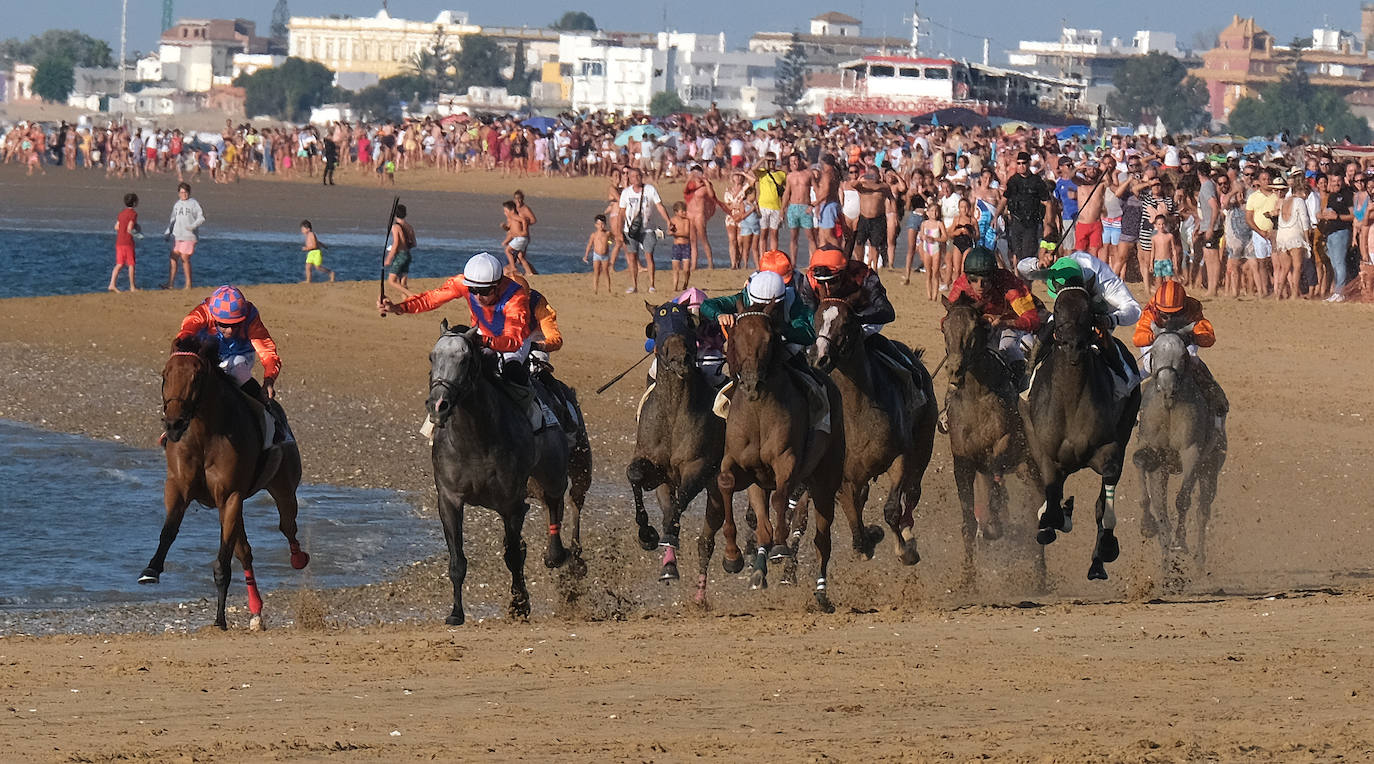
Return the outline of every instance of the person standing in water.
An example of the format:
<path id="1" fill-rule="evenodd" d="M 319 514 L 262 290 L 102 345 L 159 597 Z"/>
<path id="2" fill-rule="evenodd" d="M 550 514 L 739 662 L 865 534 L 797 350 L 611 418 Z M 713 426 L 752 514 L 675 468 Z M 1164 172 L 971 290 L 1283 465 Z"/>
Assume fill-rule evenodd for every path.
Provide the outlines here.
<path id="1" fill-rule="evenodd" d="M 200 203 L 191 197 L 191 187 L 188 183 L 182 182 L 177 184 L 178 200 L 174 205 L 168 225 L 163 238 L 173 243 L 169 259 L 169 279 L 160 288 L 172 289 L 179 262 L 184 273 L 184 288 L 190 290 L 192 275 L 190 259 L 195 252 L 198 241 L 198 229 L 206 222 Z"/>
<path id="2" fill-rule="evenodd" d="M 323 274 L 327 274 L 330 282 L 335 281 L 335 274 L 333 270 L 327 268 L 322 265 L 322 250 L 324 246 L 317 237 L 309 220 L 302 220 L 300 226 L 304 239 L 302 250 L 306 252 L 304 283 L 312 283 L 312 270 L 318 270 Z"/>

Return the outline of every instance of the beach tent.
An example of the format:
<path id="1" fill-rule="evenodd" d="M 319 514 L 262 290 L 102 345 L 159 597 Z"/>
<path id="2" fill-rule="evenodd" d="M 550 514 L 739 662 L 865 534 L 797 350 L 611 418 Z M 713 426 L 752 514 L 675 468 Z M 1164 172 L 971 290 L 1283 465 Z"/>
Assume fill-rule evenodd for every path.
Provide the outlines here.
<path id="1" fill-rule="evenodd" d="M 987 127 L 991 124 L 987 117 L 970 109 L 959 107 L 950 107 L 914 117 L 911 122 L 918 125 L 923 124 L 951 127 Z"/>
<path id="2" fill-rule="evenodd" d="M 663 129 L 653 125 L 642 124 L 633 126 L 617 135 L 614 141 L 615 145 L 620 146 L 626 146 L 630 140 L 642 140 L 645 134 L 657 138 L 664 137 L 667 133 Z"/>
<path id="3" fill-rule="evenodd" d="M 1250 137 L 1246 142 L 1242 150 L 1245 154 L 1256 153 L 1263 153 L 1276 150 L 1278 149 L 1278 143 L 1270 140 L 1262 136 Z"/>
<path id="4" fill-rule="evenodd" d="M 549 131 L 558 125 L 558 121 L 555 118 L 539 116 L 540 117 L 532 117 L 525 120 L 521 123 L 523 126 L 530 127 L 543 131 Z"/>
<path id="5" fill-rule="evenodd" d="M 1074 138 L 1082 138 L 1090 135 L 1094 132 L 1088 125 L 1070 125 L 1059 129 L 1054 132 L 1060 140 L 1066 140 Z"/>

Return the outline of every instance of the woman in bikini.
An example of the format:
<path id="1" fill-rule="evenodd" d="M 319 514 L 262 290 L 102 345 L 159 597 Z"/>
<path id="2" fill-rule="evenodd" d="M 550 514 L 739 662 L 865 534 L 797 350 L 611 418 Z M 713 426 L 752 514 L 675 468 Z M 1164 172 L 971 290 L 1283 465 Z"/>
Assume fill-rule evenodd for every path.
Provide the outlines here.
<path id="1" fill-rule="evenodd" d="M 948 238 L 943 221 L 940 216 L 938 203 L 931 202 L 927 208 L 919 233 L 921 257 L 926 275 L 927 298 L 932 301 L 938 299 L 941 290 L 940 277 L 941 256 Z M 909 283 L 911 274 L 911 264 L 908 258 L 907 271 L 904 283 Z"/>

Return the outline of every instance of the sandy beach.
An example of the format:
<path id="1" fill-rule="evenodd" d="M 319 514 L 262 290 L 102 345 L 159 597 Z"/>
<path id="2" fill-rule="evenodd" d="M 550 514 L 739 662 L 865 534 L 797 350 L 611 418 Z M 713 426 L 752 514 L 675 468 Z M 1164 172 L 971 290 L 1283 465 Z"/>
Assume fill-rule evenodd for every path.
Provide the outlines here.
<path id="1" fill-rule="evenodd" d="M 1139 479 L 1129 464 L 1117 501 L 1123 552 L 1106 583 L 1086 581 L 1090 536 L 1075 531 L 1047 549 L 1054 590 L 1043 595 L 1024 588 L 1034 502 L 1013 482 L 1017 528 L 980 551 L 978 589 L 956 589 L 962 551 L 947 439 L 939 437 L 916 519 L 923 562 L 904 569 L 886 544 L 866 563 L 843 547 L 831 568 L 835 616 L 809 613 L 807 587 L 748 592 L 746 583 L 713 567 L 710 607 L 691 606 L 689 585 L 660 586 L 654 556 L 638 549 L 624 471 L 634 440 L 634 406 L 643 387 L 637 372 L 598 397 L 592 390 L 643 355 L 644 295 L 589 295 L 586 274 L 535 278 L 559 312 L 567 346 L 554 358 L 559 376 L 579 389 L 592 438 L 597 479 L 583 524 L 589 576 L 577 583 L 528 560 L 535 611 L 527 624 L 502 617 L 507 584 L 493 515 L 477 509 L 467 515 L 469 625 L 450 630 L 443 550 L 385 582 L 349 591 L 318 591 L 307 578 L 266 581 L 268 632 L 247 633 L 241 584 L 231 588 L 231 631 L 158 634 L 159 621 L 115 624 L 134 633 L 0 638 L 0 735 L 20 760 L 377 760 L 488 757 L 493 760 L 652 761 L 779 755 L 815 760 L 1199 761 L 1325 761 L 1374 759 L 1374 651 L 1367 628 L 1374 619 L 1371 402 L 1373 310 L 1366 306 L 1215 300 L 1206 304 L 1220 341 L 1205 357 L 1231 398 L 1230 449 L 1209 536 L 1209 568 L 1177 592 L 1162 589 L 1159 544 L 1138 534 Z M 375 282 L 256 286 L 250 290 L 281 348 L 285 366 L 278 389 L 300 440 L 307 481 L 403 489 L 432 517 L 434 502 L 428 447 L 420 436 L 429 352 L 441 318 L 467 321 L 461 307 L 418 316 L 377 317 Z M 158 375 L 177 324 L 207 289 L 0 300 L 0 418 L 153 448 L 158 434 Z M 605 190 L 600 181 L 519 181 L 473 172 L 455 179 L 416 176 L 403 194 L 415 217 L 457 230 L 485 222 L 503 194 L 522 186 L 547 229 L 584 226 Z M 345 184 L 324 195 L 307 183 L 246 181 L 234 187 L 205 185 L 196 195 L 229 226 L 382 215 L 393 191 Z M 7 217 L 105 222 L 125 188 L 171 190 L 167 178 L 130 184 L 59 171 L 31 181 L 0 167 Z M 895 276 L 886 279 L 900 318 L 886 331 L 940 359 L 939 309 Z M 699 275 L 713 294 L 740 287 L 744 273 L 719 270 Z M 257 556 L 287 554 L 281 537 L 252 538 Z M 1085 503 L 1096 490 L 1095 476 L 1079 474 L 1068 485 Z M 136 576 L 156 543 L 128 551 L 128 575 Z M 534 551 L 545 519 L 536 509 L 526 533 Z M 683 519 L 688 540 L 702 522 L 698 506 Z M 210 626 L 204 603 L 189 603 L 190 617 Z M 696 570 L 695 543 L 683 551 L 683 571 Z M 213 514 L 192 512 L 186 522 L 213 523 Z M 880 480 L 868 517 L 887 491 Z M 469 253 L 451 253 L 455 272 Z"/>

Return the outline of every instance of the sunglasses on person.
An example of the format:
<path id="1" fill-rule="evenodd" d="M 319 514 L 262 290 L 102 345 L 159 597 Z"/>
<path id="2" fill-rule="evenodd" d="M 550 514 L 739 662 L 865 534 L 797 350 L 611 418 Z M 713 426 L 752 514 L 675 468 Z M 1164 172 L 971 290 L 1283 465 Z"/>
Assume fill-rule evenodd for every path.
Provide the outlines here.
<path id="1" fill-rule="evenodd" d="M 496 285 L 492 284 L 492 285 L 469 287 L 470 293 L 480 296 L 486 296 L 491 294 L 496 290 Z"/>
<path id="2" fill-rule="evenodd" d="M 227 323 L 216 321 L 215 324 L 217 328 L 221 331 L 228 329 L 236 329 L 241 325 L 238 323 Z"/>

